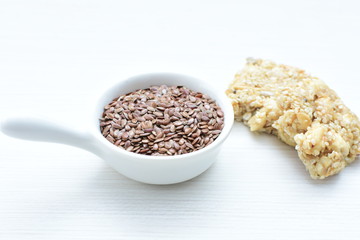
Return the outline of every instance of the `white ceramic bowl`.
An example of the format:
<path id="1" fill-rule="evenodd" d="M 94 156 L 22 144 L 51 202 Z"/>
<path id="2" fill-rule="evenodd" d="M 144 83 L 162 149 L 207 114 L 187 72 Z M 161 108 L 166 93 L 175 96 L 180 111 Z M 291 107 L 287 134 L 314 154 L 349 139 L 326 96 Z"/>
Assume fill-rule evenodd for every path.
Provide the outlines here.
<path id="1" fill-rule="evenodd" d="M 198 79 L 188 76 L 171 73 L 152 73 L 135 76 L 119 82 L 107 90 L 98 100 L 97 104 L 88 129 L 84 132 L 80 132 L 39 119 L 31 118 L 17 117 L 7 118 L 2 121 L 1 128 L 4 133 L 10 136 L 29 140 L 55 142 L 71 145 L 85 149 L 97 155 L 102 158 L 113 168 L 120 173 L 132 179 L 142 182 L 152 184 L 170 184 L 182 182 L 197 176 L 210 167 L 216 159 L 222 144 L 229 134 L 233 124 L 234 115 L 231 104 L 223 92 L 218 91 L 207 83 Z M 127 151 L 114 145 L 105 139 L 100 132 L 99 119 L 103 112 L 103 107 L 109 103 L 117 96 L 131 92 L 138 89 L 143 89 L 155 85 L 163 85 L 161 84 L 172 86 L 176 85 L 185 86 L 192 90 L 198 91 L 208 95 L 215 100 L 217 104 L 221 107 L 224 113 L 224 128 L 218 137 L 213 143 L 202 149 L 194 152 L 181 155 L 171 156 L 151 156 L 138 154 Z"/>

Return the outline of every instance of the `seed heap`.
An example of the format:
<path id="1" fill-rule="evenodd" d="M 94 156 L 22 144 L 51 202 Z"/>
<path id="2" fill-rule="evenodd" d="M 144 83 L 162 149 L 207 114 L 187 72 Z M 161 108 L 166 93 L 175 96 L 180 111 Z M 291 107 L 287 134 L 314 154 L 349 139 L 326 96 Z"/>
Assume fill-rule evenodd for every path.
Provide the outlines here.
<path id="1" fill-rule="evenodd" d="M 100 123 L 100 129 L 104 137 L 112 143 L 129 151 L 141 154 L 152 155 L 176 155 L 188 153 L 201 149 L 210 144 L 219 136 L 224 125 L 224 116 L 223 112 L 210 97 L 199 92 L 192 91 L 182 86 L 163 86 L 153 86 L 147 89 L 143 89 L 120 96 L 104 107 L 104 111 Z"/>

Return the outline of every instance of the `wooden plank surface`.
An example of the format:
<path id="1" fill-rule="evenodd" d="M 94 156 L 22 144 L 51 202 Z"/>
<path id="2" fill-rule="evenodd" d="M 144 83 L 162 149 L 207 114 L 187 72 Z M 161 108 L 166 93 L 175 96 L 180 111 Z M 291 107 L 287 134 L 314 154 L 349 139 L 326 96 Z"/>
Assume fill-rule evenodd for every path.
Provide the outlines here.
<path id="1" fill-rule="evenodd" d="M 300 67 L 323 79 L 334 88 L 355 113 L 360 114 L 360 76 L 358 58 L 360 54 L 360 6 L 358 1 L 178 1 L 0 1 L 0 118 L 16 111 L 49 117 L 82 129 L 96 97 L 106 86 L 134 74 L 158 71 L 174 71 L 206 79 L 223 91 L 248 56 L 265 58 Z M 285 145 L 272 136 L 253 134 L 242 124 L 236 123 L 215 164 L 202 175 L 185 183 L 167 186 L 154 186 L 137 183 L 118 174 L 97 157 L 82 150 L 62 145 L 21 141 L 0 135 L 0 239 L 9 240 L 48 239 L 294 239 L 360 239 L 360 160 L 354 163 L 340 174 L 323 181 L 311 180 L 293 148 Z"/>

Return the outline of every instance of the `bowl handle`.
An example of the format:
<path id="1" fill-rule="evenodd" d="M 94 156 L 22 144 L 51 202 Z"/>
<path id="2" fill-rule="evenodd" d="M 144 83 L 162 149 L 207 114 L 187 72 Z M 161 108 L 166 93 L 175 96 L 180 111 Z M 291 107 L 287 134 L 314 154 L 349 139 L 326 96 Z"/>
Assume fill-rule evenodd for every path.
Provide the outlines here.
<path id="1" fill-rule="evenodd" d="M 94 138 L 91 134 L 72 129 L 65 126 L 59 125 L 50 121 L 38 118 L 29 117 L 9 117 L 1 121 L 1 131 L 5 134 L 11 137 L 27 140 L 60 143 L 69 145 L 81 148 L 99 155 L 100 149 L 96 146 Z"/>

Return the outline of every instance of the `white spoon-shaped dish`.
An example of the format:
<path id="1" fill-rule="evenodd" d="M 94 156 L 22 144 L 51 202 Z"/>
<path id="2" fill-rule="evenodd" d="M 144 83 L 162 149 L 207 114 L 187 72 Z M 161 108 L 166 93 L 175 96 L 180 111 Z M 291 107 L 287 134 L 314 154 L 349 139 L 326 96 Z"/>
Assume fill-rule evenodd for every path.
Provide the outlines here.
<path id="1" fill-rule="evenodd" d="M 89 119 L 89 127 L 84 133 L 74 129 L 70 129 L 41 119 L 20 117 L 12 117 L 2 120 L 1 127 L 2 132 L 9 136 L 29 140 L 62 143 L 85 149 L 97 155 L 108 163 L 113 168 L 120 173 L 132 179 L 142 182 L 152 184 L 170 184 L 182 182 L 197 176 L 210 167 L 216 159 L 222 144 L 229 134 L 233 124 L 234 114 L 231 104 L 224 93 L 218 91 L 207 83 L 198 79 L 184 75 L 169 73 L 152 73 L 131 77 L 119 82 L 110 88 L 99 98 L 91 119 Z M 194 152 L 181 155 L 171 156 L 151 156 L 132 153 L 114 145 L 104 138 L 100 131 L 99 120 L 103 112 L 103 108 L 116 97 L 140 89 L 148 88 L 153 85 L 184 86 L 192 90 L 201 92 L 208 95 L 215 100 L 217 104 L 221 107 L 224 113 L 224 127 L 221 133 L 215 141 L 203 149 Z"/>

